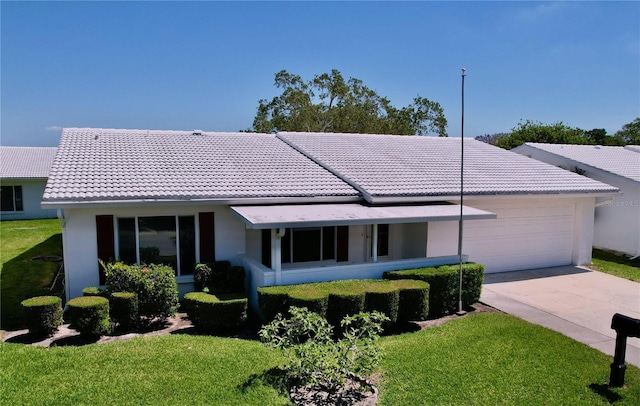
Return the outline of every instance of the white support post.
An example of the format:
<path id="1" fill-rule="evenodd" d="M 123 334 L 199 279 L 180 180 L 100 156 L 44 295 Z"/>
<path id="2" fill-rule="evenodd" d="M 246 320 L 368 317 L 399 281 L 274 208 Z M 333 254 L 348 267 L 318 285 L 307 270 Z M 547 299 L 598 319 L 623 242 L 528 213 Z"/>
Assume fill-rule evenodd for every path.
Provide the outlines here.
<path id="1" fill-rule="evenodd" d="M 378 224 L 373 224 L 372 231 L 372 260 L 374 263 L 378 262 Z"/>
<path id="2" fill-rule="evenodd" d="M 271 268 L 275 273 L 275 285 L 282 285 L 281 264 L 281 238 L 278 232 L 278 229 L 273 228 L 275 229 L 271 229 Z"/>

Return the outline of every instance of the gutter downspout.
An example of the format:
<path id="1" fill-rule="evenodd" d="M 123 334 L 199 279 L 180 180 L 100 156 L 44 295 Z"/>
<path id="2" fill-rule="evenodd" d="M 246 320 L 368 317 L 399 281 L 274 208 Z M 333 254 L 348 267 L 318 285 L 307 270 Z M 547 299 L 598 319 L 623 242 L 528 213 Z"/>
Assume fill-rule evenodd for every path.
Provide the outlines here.
<path id="1" fill-rule="evenodd" d="M 66 230 L 66 219 L 65 215 L 64 210 L 59 208 L 57 211 L 57 217 L 61 225 L 62 231 L 62 240 L 63 260 L 65 296 L 65 306 L 66 308 L 66 303 L 70 298 L 70 284 L 67 282 L 70 280 L 68 276 L 68 269 L 66 265 L 68 263 L 67 258 L 67 250 L 64 248 L 68 247 L 66 240 L 67 235 Z"/>

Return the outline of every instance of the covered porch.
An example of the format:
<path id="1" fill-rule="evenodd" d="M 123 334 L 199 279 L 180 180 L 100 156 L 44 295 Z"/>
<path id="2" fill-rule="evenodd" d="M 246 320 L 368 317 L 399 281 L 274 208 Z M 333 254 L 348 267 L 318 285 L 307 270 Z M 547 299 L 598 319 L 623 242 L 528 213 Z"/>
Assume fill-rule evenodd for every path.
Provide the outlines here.
<path id="1" fill-rule="evenodd" d="M 319 204 L 256 206 L 230 206 L 231 210 L 245 223 L 247 230 L 247 252 L 236 257 L 235 261 L 245 267 L 252 306 L 257 306 L 256 289 L 261 286 L 280 285 L 348 279 L 379 279 L 385 271 L 452 264 L 458 262 L 457 247 L 457 231 L 461 209 L 460 205 L 439 202 L 432 204 L 409 205 L 369 206 L 358 204 Z M 466 206 L 462 206 L 462 220 L 475 220 L 496 219 L 496 214 Z M 429 228 L 429 223 L 439 222 L 440 226 Z M 447 246 L 447 253 L 435 247 Z"/>

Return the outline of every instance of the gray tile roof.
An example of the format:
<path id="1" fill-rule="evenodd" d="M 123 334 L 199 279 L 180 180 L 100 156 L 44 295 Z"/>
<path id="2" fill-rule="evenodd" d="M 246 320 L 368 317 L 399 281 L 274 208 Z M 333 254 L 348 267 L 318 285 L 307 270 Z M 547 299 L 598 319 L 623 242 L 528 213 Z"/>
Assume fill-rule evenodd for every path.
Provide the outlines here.
<path id="1" fill-rule="evenodd" d="M 406 197 L 455 196 L 460 192 L 460 138 L 448 138 L 409 136 L 280 132 L 277 136 L 343 178 L 362 191 L 367 199 L 373 201 L 377 198 Z M 465 139 L 464 192 L 468 195 L 500 195 L 617 192 L 616 188 L 556 167 L 471 139 Z"/>
<path id="2" fill-rule="evenodd" d="M 155 200 L 199 200 L 298 197 L 358 197 L 358 192 L 341 180 L 294 150 L 271 134 L 221 133 L 204 133 L 195 136 L 192 131 L 163 131 L 67 128 L 63 130 L 57 156 L 52 167 L 43 198 L 44 203 L 94 202 L 150 199 Z"/>
<path id="3" fill-rule="evenodd" d="M 559 156 L 564 157 L 577 163 L 581 163 L 597 169 L 635 181 L 640 183 L 640 155 L 638 151 L 634 151 L 634 146 L 625 147 L 611 146 L 578 145 L 556 144 L 533 143 L 525 143 L 526 146 L 544 151 Z"/>
<path id="4" fill-rule="evenodd" d="M 45 179 L 48 177 L 50 168 L 56 154 L 57 148 L 53 147 L 18 147 L 0 146 L 0 178 L 5 179 Z"/>

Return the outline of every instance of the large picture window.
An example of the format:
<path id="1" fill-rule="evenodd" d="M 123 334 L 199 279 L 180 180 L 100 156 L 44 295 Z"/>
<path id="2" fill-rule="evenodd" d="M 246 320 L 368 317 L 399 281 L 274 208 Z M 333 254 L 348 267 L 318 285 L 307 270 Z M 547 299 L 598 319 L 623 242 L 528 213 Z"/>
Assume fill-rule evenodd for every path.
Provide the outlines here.
<path id="1" fill-rule="evenodd" d="M 152 217 L 119 218 L 117 227 L 118 245 L 118 257 L 123 261 L 129 263 L 164 264 L 172 267 L 178 276 L 193 274 L 194 267 L 196 262 L 195 235 L 195 216 L 154 216 Z"/>
<path id="2" fill-rule="evenodd" d="M 286 233 L 281 242 L 282 254 L 282 263 L 292 263 L 334 260 L 336 259 L 336 234 L 335 227 L 315 227 L 311 228 L 300 228 L 286 229 Z"/>
<path id="3" fill-rule="evenodd" d="M 13 212 L 19 211 L 23 211 L 22 186 L 1 186 L 0 189 L 0 211 Z"/>

